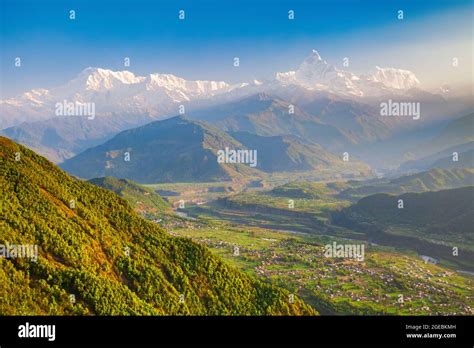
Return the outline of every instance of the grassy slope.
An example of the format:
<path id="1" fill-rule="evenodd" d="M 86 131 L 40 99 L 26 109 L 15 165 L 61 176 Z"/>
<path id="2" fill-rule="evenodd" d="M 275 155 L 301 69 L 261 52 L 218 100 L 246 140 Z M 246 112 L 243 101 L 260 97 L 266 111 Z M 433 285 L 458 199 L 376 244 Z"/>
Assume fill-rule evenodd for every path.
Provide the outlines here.
<path id="1" fill-rule="evenodd" d="M 112 177 L 103 177 L 101 178 L 95 178 L 88 181 L 93 184 L 112 191 L 116 193 L 128 201 L 135 209 L 146 209 L 158 212 L 168 211 L 170 208 L 169 204 L 158 194 L 128 179 L 120 179 Z"/>

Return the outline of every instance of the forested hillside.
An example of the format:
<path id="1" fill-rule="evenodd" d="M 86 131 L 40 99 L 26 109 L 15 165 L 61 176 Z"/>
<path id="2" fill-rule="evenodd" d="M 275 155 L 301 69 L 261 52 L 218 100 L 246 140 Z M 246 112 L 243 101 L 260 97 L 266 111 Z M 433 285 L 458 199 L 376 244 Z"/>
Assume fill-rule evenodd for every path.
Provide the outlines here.
<path id="1" fill-rule="evenodd" d="M 370 226 L 395 232 L 403 230 L 409 235 L 429 239 L 457 243 L 462 247 L 473 245 L 474 241 L 471 228 L 474 224 L 474 206 L 473 202 L 474 192 L 474 186 L 468 186 L 454 189 L 416 193 L 408 193 L 397 196 L 382 193 L 369 196 L 363 198 L 355 204 L 335 214 L 335 221 L 339 222 L 348 227 L 359 227 L 368 230 Z"/>
<path id="2" fill-rule="evenodd" d="M 288 292 L 259 281 L 225 264 L 205 248 L 187 239 L 172 237 L 156 225 L 139 217 L 127 202 L 114 193 L 91 184 L 73 179 L 46 159 L 4 137 L 0 137 L 0 245 L 38 245 L 39 255 L 37 262 L 27 258 L 0 258 L 0 315 L 50 315 L 59 314 L 124 315 L 281 315 L 316 314 L 311 308 L 297 299 L 290 301 Z"/>

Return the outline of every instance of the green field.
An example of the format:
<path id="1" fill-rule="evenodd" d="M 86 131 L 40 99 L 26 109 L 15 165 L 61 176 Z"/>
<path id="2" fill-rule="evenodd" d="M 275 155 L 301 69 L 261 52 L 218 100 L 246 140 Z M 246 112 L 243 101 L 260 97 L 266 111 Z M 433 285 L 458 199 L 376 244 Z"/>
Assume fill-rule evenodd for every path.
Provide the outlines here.
<path id="1" fill-rule="evenodd" d="M 178 228 L 171 231 L 175 235 L 185 236 L 205 245 L 227 262 L 242 269 L 246 272 L 287 289 L 323 314 L 391 314 L 414 315 L 455 314 L 472 314 L 474 302 L 474 278 L 462 275 L 445 268 L 425 262 L 412 253 L 401 253 L 388 248 L 368 245 L 364 262 L 333 258 L 326 258 L 323 254 L 323 246 L 336 240 L 340 243 L 348 242 L 338 238 L 310 236 L 306 234 L 293 234 L 256 228 L 244 228 L 225 226 L 202 225 L 194 228 Z M 238 247 L 238 256 L 235 252 Z"/>

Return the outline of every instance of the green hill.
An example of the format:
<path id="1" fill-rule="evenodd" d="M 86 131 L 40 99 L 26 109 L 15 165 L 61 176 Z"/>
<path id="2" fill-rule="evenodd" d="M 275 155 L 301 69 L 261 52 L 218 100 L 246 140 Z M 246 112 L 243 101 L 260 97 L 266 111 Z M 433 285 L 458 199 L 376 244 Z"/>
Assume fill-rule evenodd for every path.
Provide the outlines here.
<path id="1" fill-rule="evenodd" d="M 181 116 L 177 116 L 166 120 L 153 122 L 143 126 L 122 132 L 103 144 L 89 149 L 75 157 L 64 162 L 61 167 L 74 175 L 88 179 L 95 177 L 109 176 L 130 179 L 139 183 L 182 182 L 202 182 L 225 181 L 244 175 L 253 176 L 258 175 L 258 171 L 247 164 L 237 164 L 217 163 L 217 150 L 223 150 L 227 147 L 231 149 L 245 149 L 245 147 L 227 134 L 203 123 L 189 120 Z M 130 161 L 125 161 L 128 152 Z"/>
<path id="2" fill-rule="evenodd" d="M 67 314 L 92 315 L 272 315 L 315 314 L 313 310 L 298 299 L 293 303 L 288 302 L 288 292 L 259 281 L 225 264 L 205 248 L 187 239 L 172 237 L 155 224 L 139 217 L 128 203 L 115 193 L 72 178 L 44 158 L 6 138 L 0 137 L 0 187 L 2 194 L 0 198 L 0 245 L 38 245 L 37 263 L 28 258 L 0 258 L 0 315 L 63 315 Z M 70 294 L 75 296 L 75 304 L 70 299 Z"/>
<path id="3" fill-rule="evenodd" d="M 293 136 L 261 136 L 246 132 L 236 132 L 230 134 L 237 140 L 248 148 L 257 150 L 259 160 L 257 168 L 267 172 L 302 171 L 306 171 L 334 165 L 341 165 L 341 159 L 325 150 L 319 144 L 304 141 Z"/>
<path id="4" fill-rule="evenodd" d="M 472 226 L 474 226 L 474 186 L 453 189 L 418 193 L 408 193 L 397 196 L 386 194 L 376 194 L 363 198 L 358 202 L 336 214 L 334 222 L 341 223 L 347 227 L 353 227 L 367 231 L 375 229 L 387 231 L 391 233 L 422 238 L 428 240 L 437 240 L 461 247 L 474 247 L 474 236 L 472 232 Z M 398 208 L 399 200 L 403 200 L 403 209 Z"/>
<path id="5" fill-rule="evenodd" d="M 378 193 L 401 194 L 411 192 L 418 192 L 435 191 L 445 189 L 457 188 L 465 186 L 470 186 L 474 185 L 474 168 L 454 168 L 452 169 L 434 169 L 427 171 L 401 177 L 387 181 L 385 179 L 372 184 L 348 189 L 343 191 L 340 196 L 344 197 L 357 198 Z"/>
<path id="6" fill-rule="evenodd" d="M 119 179 L 112 177 L 105 177 L 101 178 L 96 178 L 89 180 L 89 182 L 100 187 L 113 191 L 125 199 L 135 208 L 141 210 L 150 210 L 156 212 L 162 212 L 170 209 L 170 205 L 158 194 L 153 191 L 154 190 L 147 189 L 132 181 L 127 179 Z"/>
<path id="7" fill-rule="evenodd" d="M 292 182 L 273 188 L 269 193 L 274 196 L 280 197 L 291 198 L 316 199 L 329 194 L 334 194 L 336 191 L 330 186 L 334 184 L 330 184 L 307 182 Z"/>

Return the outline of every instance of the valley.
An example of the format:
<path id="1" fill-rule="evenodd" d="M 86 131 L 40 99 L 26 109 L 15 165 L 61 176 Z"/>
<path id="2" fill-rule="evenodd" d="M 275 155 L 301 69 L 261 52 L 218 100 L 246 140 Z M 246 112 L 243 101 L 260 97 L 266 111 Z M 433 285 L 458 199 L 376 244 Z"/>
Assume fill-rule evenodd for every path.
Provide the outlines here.
<path id="1" fill-rule="evenodd" d="M 347 193 L 364 187 L 363 182 L 348 180 L 336 182 L 290 182 L 275 187 L 263 180 L 258 187 L 239 186 L 231 189 L 233 183 L 193 184 L 162 184 L 145 186 L 161 191 L 169 202 L 184 201 L 184 207 L 175 206 L 177 212 L 185 213 L 183 217 L 178 218 L 171 216 L 156 222 L 174 236 L 184 236 L 204 245 L 229 263 L 256 277 L 286 289 L 312 306 L 321 314 L 394 314 L 399 315 L 472 314 L 474 299 L 474 277 L 465 272 L 473 271 L 472 256 L 466 237 L 459 251 L 460 258 L 453 257 L 446 253 L 445 247 L 410 231 L 405 232 L 406 239 L 395 237 L 403 235 L 402 229 L 390 229 L 373 233 L 367 228 L 359 229 L 357 225 L 349 226 L 333 222 L 337 215 L 353 206 L 354 198 Z M 363 262 L 347 259 L 328 258 L 324 256 L 324 246 L 335 242 L 343 244 L 352 243 L 365 245 L 365 258 Z M 458 172 L 450 184 L 463 186 L 471 180 L 471 170 Z M 438 179 L 453 176 L 451 171 L 433 171 L 428 175 L 423 173 L 418 176 L 427 184 L 431 182 L 427 177 Z M 372 179 L 369 187 L 376 187 L 381 191 L 394 190 L 393 186 L 386 186 L 384 181 Z M 399 180 L 398 193 L 403 184 L 412 182 L 414 177 Z M 429 191 L 428 187 L 421 185 L 420 192 Z"/>
<path id="2" fill-rule="evenodd" d="M 324 245 L 337 240 L 341 243 L 347 243 L 348 239 L 312 235 L 304 233 L 288 233 L 259 228 L 244 228 L 238 226 L 212 225 L 171 229 L 171 234 L 188 237 L 208 247 L 215 253 L 231 264 L 255 276 L 287 289 L 318 310 L 321 314 L 332 315 L 355 314 L 359 315 L 368 314 L 376 315 L 387 314 L 405 315 L 472 314 L 474 299 L 472 288 L 474 284 L 473 278 L 443 267 L 424 262 L 416 253 L 404 252 L 381 246 L 368 246 L 364 262 L 327 258 L 323 257 Z"/>

